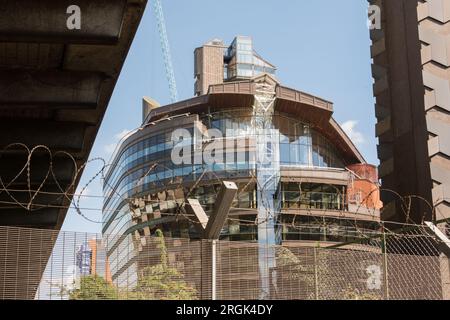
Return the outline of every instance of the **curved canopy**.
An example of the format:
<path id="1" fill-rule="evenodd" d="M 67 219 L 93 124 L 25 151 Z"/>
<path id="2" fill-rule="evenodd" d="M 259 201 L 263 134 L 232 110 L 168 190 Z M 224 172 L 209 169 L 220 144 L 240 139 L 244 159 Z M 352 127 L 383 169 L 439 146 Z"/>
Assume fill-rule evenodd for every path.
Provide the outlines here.
<path id="1" fill-rule="evenodd" d="M 329 140 L 341 154 L 347 165 L 358 163 L 367 163 L 362 155 L 337 122 L 332 118 L 333 110 L 333 103 L 306 93 L 276 84 L 276 93 L 275 110 L 281 112 L 293 115 L 298 119 L 307 122 Z M 210 86 L 208 94 L 157 108 L 150 111 L 144 122 L 149 123 L 161 119 L 177 115 L 183 113 L 190 113 L 213 112 L 234 107 L 239 108 L 252 108 L 254 100 L 255 86 L 254 79 L 246 81 L 232 82 Z M 265 81 L 274 81 L 278 83 L 276 79 L 269 75 L 262 75 L 257 78 L 266 77 Z"/>

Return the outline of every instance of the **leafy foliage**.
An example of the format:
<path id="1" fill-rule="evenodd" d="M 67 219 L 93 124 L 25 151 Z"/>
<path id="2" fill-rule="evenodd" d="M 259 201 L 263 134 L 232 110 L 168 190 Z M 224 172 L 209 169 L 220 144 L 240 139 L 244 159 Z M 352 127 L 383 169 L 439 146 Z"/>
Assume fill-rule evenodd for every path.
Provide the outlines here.
<path id="1" fill-rule="evenodd" d="M 166 247 L 163 234 L 160 230 L 156 230 L 156 238 L 158 242 L 157 246 L 160 251 L 160 263 L 156 265 L 147 267 L 142 270 L 139 277 L 137 286 L 132 292 L 128 293 L 128 299 L 138 299 L 151 300 L 155 299 L 166 300 L 192 300 L 197 299 L 197 291 L 183 280 L 184 277 L 176 268 L 169 266 Z"/>
<path id="2" fill-rule="evenodd" d="M 103 278 L 99 276 L 95 275 L 88 275 L 90 276 L 85 276 L 80 279 L 80 287 L 69 292 L 69 300 L 110 300 L 118 298 L 118 293 L 116 289 L 113 285 L 109 283 Z"/>
<path id="3" fill-rule="evenodd" d="M 70 300 L 97 300 L 101 299 L 105 300 L 114 299 L 153 300 L 157 299 L 162 300 L 192 300 L 197 299 L 197 290 L 184 281 L 184 276 L 175 268 L 170 266 L 168 262 L 168 256 L 163 233 L 157 229 L 156 234 L 157 247 L 160 252 L 160 263 L 156 265 L 146 267 L 140 271 L 136 287 L 132 290 L 119 290 L 100 276 L 94 275 L 85 276 L 80 279 L 80 285 L 78 289 L 66 290 Z"/>

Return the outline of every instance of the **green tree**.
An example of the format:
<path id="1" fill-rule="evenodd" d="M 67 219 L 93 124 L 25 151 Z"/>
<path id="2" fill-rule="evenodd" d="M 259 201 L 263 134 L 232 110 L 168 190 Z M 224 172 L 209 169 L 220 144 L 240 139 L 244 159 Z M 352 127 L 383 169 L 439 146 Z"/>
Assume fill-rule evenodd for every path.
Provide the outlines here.
<path id="1" fill-rule="evenodd" d="M 96 275 L 83 276 L 80 280 L 80 284 L 78 289 L 68 290 L 63 287 L 62 293 L 68 295 L 70 300 L 97 300 L 122 299 L 145 300 L 192 300 L 197 299 L 197 291 L 186 282 L 183 275 L 175 268 L 170 266 L 168 262 L 168 256 L 163 233 L 157 229 L 155 239 L 157 243 L 157 247 L 160 251 L 160 262 L 156 265 L 143 268 L 140 272 L 136 287 L 131 290 L 119 290 L 101 277 Z"/>
<path id="2" fill-rule="evenodd" d="M 103 278 L 99 276 L 95 275 L 87 275 L 89 276 L 84 276 L 80 279 L 80 283 L 79 288 L 71 290 L 68 293 L 70 300 L 112 300 L 118 298 L 118 293 L 116 289 L 113 285 L 109 283 Z"/>
<path id="3" fill-rule="evenodd" d="M 155 300 L 193 300 L 197 299 L 197 290 L 184 281 L 184 276 L 175 268 L 170 266 L 168 262 L 167 249 L 162 231 L 158 229 L 156 232 L 157 247 L 160 251 L 160 263 L 156 265 L 147 267 L 141 270 L 136 288 L 130 292 L 127 293 L 127 298 L 130 299 Z"/>

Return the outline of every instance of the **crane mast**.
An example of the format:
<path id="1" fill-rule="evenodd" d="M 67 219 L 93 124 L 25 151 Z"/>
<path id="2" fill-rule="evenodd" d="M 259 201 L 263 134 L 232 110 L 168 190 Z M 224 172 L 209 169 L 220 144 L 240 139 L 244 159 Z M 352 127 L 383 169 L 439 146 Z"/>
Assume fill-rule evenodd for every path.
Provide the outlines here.
<path id="1" fill-rule="evenodd" d="M 154 13 L 156 20 L 158 28 L 163 58 L 165 69 L 166 77 L 169 85 L 170 99 L 172 103 L 178 101 L 178 95 L 173 67 L 172 62 L 169 44 L 165 22 L 162 7 L 161 0 L 153 0 L 153 5 Z"/>

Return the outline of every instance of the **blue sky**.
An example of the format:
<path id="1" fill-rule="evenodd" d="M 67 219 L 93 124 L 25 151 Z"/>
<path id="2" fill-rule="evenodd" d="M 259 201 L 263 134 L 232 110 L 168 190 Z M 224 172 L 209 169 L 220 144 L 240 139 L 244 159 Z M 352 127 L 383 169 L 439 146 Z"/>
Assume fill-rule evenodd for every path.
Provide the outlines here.
<path id="1" fill-rule="evenodd" d="M 260 55 L 278 67 L 277 76 L 283 85 L 316 95 L 334 102 L 334 117 L 351 135 L 368 162 L 377 164 L 376 150 L 374 105 L 372 87 L 369 31 L 367 27 L 367 2 L 359 0 L 334 1 L 328 0 L 228 0 L 225 4 L 216 0 L 162 0 L 180 100 L 190 98 L 193 93 L 193 49 L 213 38 L 220 38 L 229 44 L 236 34 L 252 36 L 255 48 Z M 101 157 L 109 160 L 111 153 L 120 137 L 141 124 L 141 96 L 149 96 L 164 104 L 169 102 L 168 84 L 165 75 L 158 33 L 150 0 L 121 73 L 93 148 L 90 158 Z M 87 187 L 87 197 L 81 199 L 80 206 L 84 208 L 83 214 L 94 220 L 101 221 L 102 200 L 101 195 L 101 181 L 97 179 Z M 70 208 L 62 230 L 93 232 L 101 232 L 101 224 L 88 222 Z M 85 171 L 79 189 L 99 170 L 99 162 L 92 162 Z"/>

